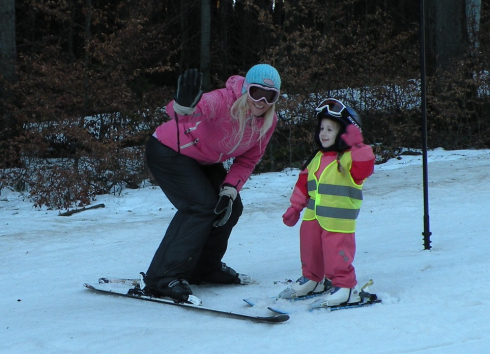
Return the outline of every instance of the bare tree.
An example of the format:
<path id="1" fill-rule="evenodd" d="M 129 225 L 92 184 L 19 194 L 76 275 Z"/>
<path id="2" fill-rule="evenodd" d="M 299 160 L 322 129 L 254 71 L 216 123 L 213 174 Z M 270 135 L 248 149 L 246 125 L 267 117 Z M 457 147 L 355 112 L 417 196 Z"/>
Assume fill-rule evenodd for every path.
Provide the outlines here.
<path id="1" fill-rule="evenodd" d="M 459 58 L 465 53 L 468 43 L 467 21 L 466 14 L 466 0 L 426 0 L 426 25 L 427 61 L 427 75 L 432 76 L 438 68 L 445 68 L 454 60 Z"/>
<path id="2" fill-rule="evenodd" d="M 211 29 L 211 0 L 201 0 L 201 32 L 200 65 L 200 69 L 203 74 L 203 90 L 209 90 L 210 86 L 210 51 Z"/>
<path id="3" fill-rule="evenodd" d="M 466 5 L 466 13 L 468 24 L 468 36 L 470 41 L 476 49 L 480 47 L 479 38 L 480 23 L 481 11 L 481 0 L 467 0 Z"/>
<path id="4" fill-rule="evenodd" d="M 15 17 L 15 0 L 2 0 L 0 3 L 0 75 L 4 76 L 7 80 L 12 81 L 15 79 L 16 49 Z"/>
<path id="5" fill-rule="evenodd" d="M 0 168 L 17 166 L 19 162 L 19 145 L 13 144 L 10 140 L 19 135 L 20 124 L 11 113 L 4 103 L 13 95 L 10 88 L 5 83 L 13 83 L 16 79 L 16 58 L 17 54 L 16 49 L 15 12 L 15 0 L 2 0 L 0 3 L 0 78 L 6 81 L 0 85 L 0 153 L 2 157 L 0 164 Z"/>
<path id="6" fill-rule="evenodd" d="M 227 77 L 229 74 L 229 52 L 228 48 L 229 44 L 229 12 L 233 5 L 231 0 L 222 0 L 219 4 L 219 36 L 220 40 L 221 60 L 221 67 L 220 71 L 221 77 Z"/>
<path id="7" fill-rule="evenodd" d="M 185 68 L 187 62 L 188 64 L 188 59 L 190 51 L 189 48 L 189 31 L 188 26 L 189 22 L 187 16 L 188 18 L 188 13 L 190 6 L 186 1 L 181 1 L 179 9 L 179 19 L 181 42 L 181 48 L 179 61 L 178 66 L 180 67 L 179 71 L 182 73 Z"/>

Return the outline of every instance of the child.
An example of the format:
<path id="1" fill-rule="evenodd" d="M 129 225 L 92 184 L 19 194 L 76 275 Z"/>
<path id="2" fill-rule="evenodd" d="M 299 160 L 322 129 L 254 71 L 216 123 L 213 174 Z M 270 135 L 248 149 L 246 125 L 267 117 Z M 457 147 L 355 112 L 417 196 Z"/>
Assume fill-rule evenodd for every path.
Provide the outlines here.
<path id="1" fill-rule="evenodd" d="M 356 278 L 355 270 L 352 264 L 356 251 L 355 236 L 356 221 L 362 201 L 362 189 L 364 180 L 373 173 L 375 157 L 370 146 L 364 144 L 361 129 L 361 118 L 354 110 L 335 99 L 329 98 L 321 103 L 316 109 L 318 122 L 314 138 L 319 148 L 304 164 L 290 199 L 291 205 L 283 216 L 283 222 L 288 226 L 293 227 L 299 219 L 301 210 L 306 209 L 300 229 L 300 253 L 303 276 L 292 285 L 279 294 L 280 298 L 294 298 L 321 293 L 326 293 L 319 301 L 323 306 L 335 306 L 345 303 L 354 303 L 360 301 Z"/>

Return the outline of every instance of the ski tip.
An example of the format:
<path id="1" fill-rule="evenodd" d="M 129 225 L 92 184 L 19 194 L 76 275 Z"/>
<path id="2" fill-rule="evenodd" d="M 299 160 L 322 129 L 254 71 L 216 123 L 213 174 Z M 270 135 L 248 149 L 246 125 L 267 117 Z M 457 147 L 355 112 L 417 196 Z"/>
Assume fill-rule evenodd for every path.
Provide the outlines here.
<path id="1" fill-rule="evenodd" d="M 254 306 L 256 302 L 256 299 L 252 298 L 246 298 L 242 300 L 250 306 Z"/>
<path id="2" fill-rule="evenodd" d="M 269 310 L 278 314 L 277 316 L 287 316 L 289 319 L 289 313 L 283 310 L 276 308 L 272 306 L 269 306 L 268 309 Z"/>
<path id="3" fill-rule="evenodd" d="M 290 316 L 287 314 L 279 314 L 275 316 L 274 317 L 276 321 L 274 322 L 284 322 L 290 319 Z"/>
<path id="4" fill-rule="evenodd" d="M 263 317 L 259 316 L 252 316 L 252 318 L 261 322 L 278 323 L 289 321 L 290 317 L 288 314 L 275 314 L 275 315 Z"/>

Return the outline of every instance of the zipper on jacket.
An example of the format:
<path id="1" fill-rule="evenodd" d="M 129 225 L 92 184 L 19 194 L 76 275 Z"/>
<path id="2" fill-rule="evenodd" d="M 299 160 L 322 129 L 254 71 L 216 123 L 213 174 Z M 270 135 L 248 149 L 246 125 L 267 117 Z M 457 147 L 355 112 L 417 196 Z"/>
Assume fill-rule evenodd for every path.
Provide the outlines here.
<path id="1" fill-rule="evenodd" d="M 191 146 L 195 145 L 199 142 L 199 138 L 195 139 L 195 140 L 184 145 L 179 148 L 184 149 Z"/>
<path id="2" fill-rule="evenodd" d="M 201 122 L 200 121 L 196 123 L 194 127 L 191 127 L 185 130 L 184 133 L 185 134 L 187 135 L 188 134 L 192 131 L 196 130 L 198 126 Z"/>

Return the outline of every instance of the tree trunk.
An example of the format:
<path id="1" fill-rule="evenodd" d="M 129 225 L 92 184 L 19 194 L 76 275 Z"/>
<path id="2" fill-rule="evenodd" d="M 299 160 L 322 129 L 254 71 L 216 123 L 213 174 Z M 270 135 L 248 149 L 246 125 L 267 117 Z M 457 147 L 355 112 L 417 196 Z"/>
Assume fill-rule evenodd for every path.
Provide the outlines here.
<path id="1" fill-rule="evenodd" d="M 183 73 L 185 69 L 185 63 L 190 61 L 187 59 L 188 55 L 188 44 L 189 46 L 187 23 L 188 25 L 187 16 L 187 11 L 189 8 L 189 4 L 185 1 L 180 1 L 180 14 L 179 18 L 181 41 L 181 46 L 179 64 L 179 69 L 177 75 Z"/>
<path id="2" fill-rule="evenodd" d="M 465 53 L 468 42 L 466 14 L 466 0 L 426 0 L 426 37 L 427 49 L 426 54 L 427 72 L 428 76 L 433 76 L 437 69 L 446 69 L 451 62 Z"/>
<path id="3" fill-rule="evenodd" d="M 68 55 L 72 63 L 76 60 L 74 52 L 74 13 L 75 9 L 73 5 L 73 1 L 69 0 L 68 4 L 69 14 L 70 12 L 67 34 Z"/>
<path id="4" fill-rule="evenodd" d="M 15 80 L 16 50 L 15 14 L 15 0 L 2 0 L 0 3 L 0 74 L 9 81 L 13 81 Z"/>
<path id="5" fill-rule="evenodd" d="M 83 75 L 84 79 L 83 86 L 83 116 L 86 116 L 89 108 L 89 71 L 90 51 L 91 29 L 91 24 L 92 4 L 91 0 L 86 0 L 86 9 L 85 32 L 85 37 L 84 39 L 85 43 L 84 66 L 84 71 Z"/>
<path id="6" fill-rule="evenodd" d="M 204 91 L 208 91 L 210 87 L 210 47 L 211 25 L 211 0 L 201 0 L 201 33 L 200 62 L 200 69 L 203 75 L 202 87 Z"/>
<path id="7" fill-rule="evenodd" d="M 480 21 L 481 13 L 481 0 L 467 0 L 466 5 L 466 14 L 468 25 L 468 29 L 467 27 L 469 41 L 473 44 L 475 49 L 478 49 L 480 45 L 479 40 Z"/>
<path id="8" fill-rule="evenodd" d="M 220 41 L 221 57 L 221 66 L 220 73 L 222 78 L 226 78 L 230 75 L 229 68 L 229 54 L 228 47 L 229 35 L 228 37 L 229 29 L 229 19 L 228 12 L 232 5 L 231 0 L 222 0 L 219 4 L 220 8 L 219 9 L 220 36 L 219 34 Z"/>
<path id="9" fill-rule="evenodd" d="M 11 90 L 5 82 L 0 85 L 0 155 L 3 159 L 0 163 L 0 168 L 18 167 L 20 164 L 20 146 L 15 142 L 15 138 L 21 134 L 21 124 L 15 117 L 7 107 L 6 103 L 11 99 L 12 95 Z M 16 50 L 15 11 L 15 0 L 0 0 L 0 76 L 8 82 L 13 83 L 16 79 L 16 58 L 17 54 Z"/>

